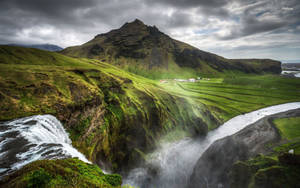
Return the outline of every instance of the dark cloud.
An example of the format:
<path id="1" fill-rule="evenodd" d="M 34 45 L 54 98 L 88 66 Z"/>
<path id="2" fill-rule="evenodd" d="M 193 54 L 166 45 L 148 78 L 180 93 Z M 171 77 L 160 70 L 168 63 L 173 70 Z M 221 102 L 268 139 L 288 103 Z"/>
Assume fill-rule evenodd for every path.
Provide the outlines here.
<path id="1" fill-rule="evenodd" d="M 287 29 L 288 27 L 298 25 L 300 13 L 300 8 L 296 1 L 297 0 L 282 1 L 268 0 L 260 1 L 240 2 L 242 6 L 242 10 L 239 16 L 238 25 L 235 25 L 229 28 L 229 32 L 225 35 L 217 35 L 218 39 L 225 40 L 234 39 L 242 37 L 260 33 L 273 31 L 274 32 L 279 29 L 285 28 Z M 229 14 L 234 15 L 236 12 L 232 12 Z"/>
<path id="2" fill-rule="evenodd" d="M 2 10 L 6 10 L 11 11 L 19 10 L 32 12 L 39 13 L 42 15 L 53 16 L 53 17 L 60 16 L 64 16 L 71 13 L 72 14 L 74 10 L 81 9 L 83 9 L 87 7 L 91 7 L 95 5 L 101 1 L 91 0 L 59 0 L 53 0 L 49 1 L 45 0 L 25 0 L 27 1 L 21 0 L 1 0 L 0 2 L 0 6 Z"/>
<path id="3" fill-rule="evenodd" d="M 283 21 L 260 21 L 253 17 L 247 17 L 247 18 L 241 20 L 242 25 L 240 26 L 238 26 L 232 27 L 230 33 L 224 36 L 218 36 L 218 38 L 224 40 L 228 40 L 242 37 L 260 33 L 264 32 L 273 31 L 277 29 L 281 28 L 286 25 L 287 25 L 287 23 Z"/>
<path id="4" fill-rule="evenodd" d="M 208 17 L 217 17 L 222 19 L 226 19 L 230 18 L 230 13 L 227 9 L 220 7 L 222 8 L 217 7 L 216 9 L 216 7 L 208 8 L 207 8 L 202 7 L 198 8 L 198 13 L 201 14 L 202 14 Z"/>
<path id="5" fill-rule="evenodd" d="M 300 7 L 299 0 L 286 0 L 284 1 L 274 0 L 164 0 L 58 0 L 0 0 L 0 43 L 5 43 L 26 42 L 30 43 L 41 42 L 52 42 L 66 47 L 66 46 L 85 42 L 92 38 L 96 35 L 119 27 L 125 23 L 133 20 L 136 18 L 143 20 L 146 24 L 155 25 L 164 32 L 180 39 L 186 38 L 188 34 L 194 33 L 196 39 L 198 35 L 206 35 L 201 40 L 209 40 L 213 42 L 220 42 L 230 45 L 233 41 L 238 41 L 250 36 L 261 35 L 265 33 L 275 33 L 293 37 L 300 32 Z M 198 41 L 199 45 L 205 44 L 204 42 Z M 197 45 L 197 39 L 193 42 L 192 43 Z M 300 42 L 298 38 L 294 41 Z"/>
<path id="6" fill-rule="evenodd" d="M 195 22 L 192 18 L 192 16 L 188 13 L 186 13 L 181 11 L 177 11 L 173 13 L 168 17 L 166 18 L 167 20 L 166 25 L 167 23 L 166 27 L 173 28 L 180 28 L 188 26 L 195 24 Z"/>
<path id="7" fill-rule="evenodd" d="M 230 1 L 228 0 L 148 0 L 147 3 L 152 4 L 162 4 L 171 6 L 179 8 L 194 7 L 194 8 L 201 7 L 205 7 L 209 8 L 214 7 L 221 7 L 225 5 Z"/>

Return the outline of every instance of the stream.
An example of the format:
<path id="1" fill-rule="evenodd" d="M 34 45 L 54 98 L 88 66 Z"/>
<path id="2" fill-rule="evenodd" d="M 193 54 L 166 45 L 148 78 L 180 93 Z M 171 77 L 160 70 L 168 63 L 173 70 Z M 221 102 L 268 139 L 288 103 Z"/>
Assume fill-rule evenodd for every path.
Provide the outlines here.
<path id="1" fill-rule="evenodd" d="M 295 102 L 293 103 L 289 103 L 268 107 L 248 113 L 241 115 L 235 117 L 226 122 L 218 128 L 209 132 L 205 138 L 198 138 L 194 139 L 190 138 L 185 138 L 174 143 L 162 143 L 157 150 L 149 155 L 148 163 L 144 166 L 135 168 L 129 172 L 128 176 L 124 178 L 124 185 L 126 184 L 142 188 L 146 187 L 166 188 L 180 188 L 187 187 L 189 179 L 193 171 L 193 169 L 197 161 L 203 153 L 214 141 L 234 134 L 241 130 L 247 126 L 266 116 L 300 108 L 300 102 Z"/>

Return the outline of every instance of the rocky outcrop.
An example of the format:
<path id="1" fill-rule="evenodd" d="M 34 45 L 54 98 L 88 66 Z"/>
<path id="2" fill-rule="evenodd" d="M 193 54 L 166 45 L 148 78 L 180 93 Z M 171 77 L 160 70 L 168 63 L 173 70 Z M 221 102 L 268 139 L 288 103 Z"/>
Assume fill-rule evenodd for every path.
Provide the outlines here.
<path id="1" fill-rule="evenodd" d="M 244 161 L 261 153 L 267 153 L 271 150 L 265 145 L 276 142 L 280 140 L 280 136 L 277 129 L 275 127 L 272 122 L 274 118 L 287 117 L 300 113 L 299 109 L 286 112 L 266 117 L 247 127 L 234 135 L 226 137 L 213 143 L 203 154 L 197 162 L 192 175 L 190 179 L 190 183 L 189 187 L 229 187 L 230 181 L 229 172 L 233 169 L 233 164 L 237 161 Z M 234 184 L 243 184 L 249 180 L 249 172 L 245 169 L 243 175 L 236 178 L 237 182 Z M 243 166 L 237 166 L 234 168 L 237 168 L 235 172 L 242 171 Z"/>

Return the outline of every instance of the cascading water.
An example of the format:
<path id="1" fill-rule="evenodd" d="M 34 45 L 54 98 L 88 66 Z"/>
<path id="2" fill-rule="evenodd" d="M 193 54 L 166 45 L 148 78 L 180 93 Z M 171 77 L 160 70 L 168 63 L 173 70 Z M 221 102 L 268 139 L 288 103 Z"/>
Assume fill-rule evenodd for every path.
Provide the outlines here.
<path id="1" fill-rule="evenodd" d="M 48 159 L 55 159 L 73 157 L 77 157 L 84 162 L 91 163 L 85 158 L 86 157 L 71 146 L 71 141 L 59 120 L 57 120 L 53 115 L 38 115 L 19 119 L 8 122 L 0 123 L 0 177 L 10 173 L 35 160 Z"/>
<path id="2" fill-rule="evenodd" d="M 138 167 L 129 172 L 128 176 L 124 178 L 124 184 L 127 184 L 143 188 L 144 187 L 150 188 L 154 187 L 167 188 L 180 188 L 187 187 L 190 176 L 197 161 L 203 153 L 214 141 L 236 133 L 251 124 L 266 116 L 300 108 L 300 102 L 296 102 L 292 103 L 288 103 L 265 108 L 242 115 L 237 116 L 231 119 L 216 129 L 209 132 L 205 138 L 199 138 L 193 139 L 189 137 L 174 143 L 162 143 L 160 147 L 153 153 L 149 157 L 148 164 L 142 167 Z"/>

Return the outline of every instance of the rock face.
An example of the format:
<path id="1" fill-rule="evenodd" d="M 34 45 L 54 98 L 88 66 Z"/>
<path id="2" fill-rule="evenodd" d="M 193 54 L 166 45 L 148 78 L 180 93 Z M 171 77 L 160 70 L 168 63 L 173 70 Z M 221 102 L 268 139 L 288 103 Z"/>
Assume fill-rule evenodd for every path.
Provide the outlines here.
<path id="1" fill-rule="evenodd" d="M 127 69 L 134 73 L 143 74 L 143 71 L 147 71 L 151 70 L 155 71 L 176 73 L 182 71 L 182 68 L 192 68 L 196 73 L 217 74 L 233 71 L 248 73 L 255 73 L 259 74 L 264 72 L 278 74 L 281 72 L 281 63 L 277 61 L 265 59 L 241 59 L 235 60 L 227 59 L 211 53 L 200 50 L 187 44 L 173 39 L 160 31 L 154 26 L 148 26 L 139 20 L 132 21 L 134 22 L 124 24 L 121 28 L 114 30 L 104 34 L 100 34 L 90 41 L 80 46 L 68 47 L 61 52 L 66 55 L 78 57 L 93 58 L 102 60 Z"/>
<path id="2" fill-rule="evenodd" d="M 280 136 L 277 130 L 272 123 L 272 117 L 277 115 L 273 115 L 262 119 L 233 135 L 222 139 L 217 141 L 209 147 L 206 151 L 197 162 L 190 180 L 190 187 L 229 187 L 229 173 L 234 163 L 239 160 L 246 160 L 260 153 L 266 153 L 267 151 L 266 144 L 280 140 Z M 286 113 L 280 113 L 283 115 Z"/>

